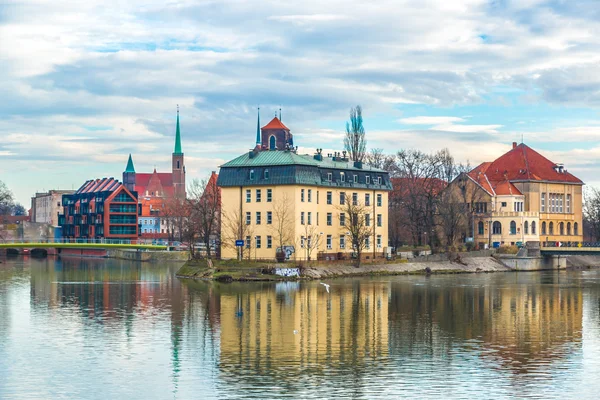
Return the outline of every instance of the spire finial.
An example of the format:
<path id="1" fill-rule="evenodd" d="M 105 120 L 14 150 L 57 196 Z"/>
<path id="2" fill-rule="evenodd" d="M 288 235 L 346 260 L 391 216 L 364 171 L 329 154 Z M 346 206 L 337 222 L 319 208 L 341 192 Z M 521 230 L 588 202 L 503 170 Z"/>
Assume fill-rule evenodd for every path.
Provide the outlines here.
<path id="1" fill-rule="evenodd" d="M 260 106 L 258 107 L 257 116 L 257 121 L 256 140 L 256 145 L 260 145 L 261 143 L 260 124 Z"/>
<path id="2" fill-rule="evenodd" d="M 177 112 L 176 133 L 174 153 L 180 155 L 184 153 L 182 153 L 181 144 L 180 124 L 179 122 L 179 106 L 177 103 Z"/>
<path id="3" fill-rule="evenodd" d="M 279 107 L 279 120 L 282 121 L 281 112 L 281 107 Z"/>

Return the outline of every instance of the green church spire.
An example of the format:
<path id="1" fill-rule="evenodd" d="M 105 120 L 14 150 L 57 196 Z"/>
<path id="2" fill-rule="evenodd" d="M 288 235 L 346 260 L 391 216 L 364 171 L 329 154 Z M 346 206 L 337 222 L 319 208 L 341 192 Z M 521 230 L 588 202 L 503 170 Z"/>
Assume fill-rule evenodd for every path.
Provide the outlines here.
<path id="1" fill-rule="evenodd" d="M 260 107 L 258 107 L 258 115 L 257 122 L 256 141 L 256 145 L 260 145 L 262 141 L 261 142 L 260 124 Z"/>
<path id="2" fill-rule="evenodd" d="M 179 122 L 179 107 L 177 104 L 177 118 L 176 131 L 176 135 L 174 153 L 179 155 L 182 154 L 181 143 L 180 125 Z"/>
<path id="3" fill-rule="evenodd" d="M 125 173 L 135 173 L 135 171 L 133 163 L 131 154 L 129 154 L 129 157 L 126 168 Z"/>

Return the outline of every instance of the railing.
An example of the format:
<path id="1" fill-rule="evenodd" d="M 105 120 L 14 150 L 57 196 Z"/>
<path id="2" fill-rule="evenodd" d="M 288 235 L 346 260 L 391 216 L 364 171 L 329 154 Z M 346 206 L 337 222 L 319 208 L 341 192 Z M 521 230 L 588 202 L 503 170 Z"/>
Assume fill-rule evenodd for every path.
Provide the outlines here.
<path id="1" fill-rule="evenodd" d="M 50 244 L 54 243 L 59 244 L 69 244 L 67 243 L 76 244 L 146 244 L 141 241 L 126 239 L 84 239 L 56 238 L 47 239 L 43 238 L 38 239 L 21 239 L 5 240 L 1 240 L 0 243 L 13 244 L 41 243 L 46 243 Z"/>
<path id="2" fill-rule="evenodd" d="M 596 248 L 600 249 L 600 242 L 572 242 L 566 241 L 562 242 L 561 241 L 557 242 L 541 242 L 542 249 L 545 248 Z"/>

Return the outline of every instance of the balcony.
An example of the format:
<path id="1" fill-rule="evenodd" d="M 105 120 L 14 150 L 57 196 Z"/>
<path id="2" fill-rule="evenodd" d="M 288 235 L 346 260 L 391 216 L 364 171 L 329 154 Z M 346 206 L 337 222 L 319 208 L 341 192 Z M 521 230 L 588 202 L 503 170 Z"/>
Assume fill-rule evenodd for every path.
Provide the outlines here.
<path id="1" fill-rule="evenodd" d="M 529 218 L 539 218 L 541 213 L 537 212 L 531 212 L 533 211 L 525 212 L 503 211 L 501 212 L 493 212 L 492 215 L 493 218 L 508 217 L 518 218 L 522 217 Z"/>

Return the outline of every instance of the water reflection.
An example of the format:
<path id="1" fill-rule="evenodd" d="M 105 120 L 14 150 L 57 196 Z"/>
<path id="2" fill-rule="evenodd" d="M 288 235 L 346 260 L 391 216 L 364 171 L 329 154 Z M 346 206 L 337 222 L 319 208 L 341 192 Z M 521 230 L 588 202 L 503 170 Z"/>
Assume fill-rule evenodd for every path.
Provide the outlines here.
<path id="1" fill-rule="evenodd" d="M 128 261 L 66 258 L 57 260 L 16 260 L 0 265 L 0 371 L 0 397 L 57 398 L 67 392 L 76 397 L 94 397 L 95 390 L 105 397 L 187 398 L 192 397 L 219 398 L 428 397 L 464 397 L 480 395 L 483 387 L 487 397 L 526 396 L 552 398 L 594 395 L 596 388 L 589 384 L 600 365 L 600 272 L 507 274 L 331 280 L 330 294 L 317 282 L 261 283 L 218 283 L 181 281 L 174 277 L 177 266 L 132 263 Z"/>

